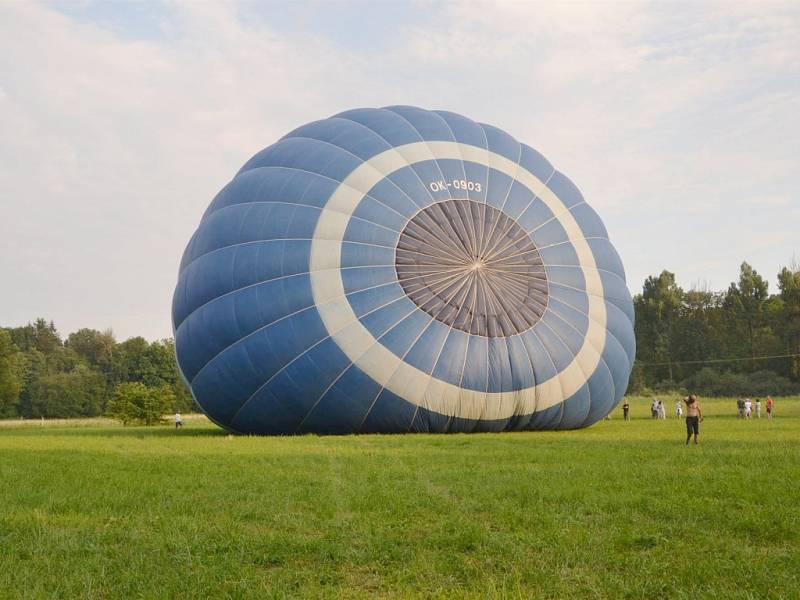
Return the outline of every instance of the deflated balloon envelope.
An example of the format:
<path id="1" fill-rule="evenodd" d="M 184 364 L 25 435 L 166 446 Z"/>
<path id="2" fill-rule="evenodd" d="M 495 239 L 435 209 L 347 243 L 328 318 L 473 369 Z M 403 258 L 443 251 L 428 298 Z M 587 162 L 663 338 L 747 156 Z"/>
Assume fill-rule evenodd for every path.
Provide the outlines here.
<path id="1" fill-rule="evenodd" d="M 622 265 L 601 221 L 572 182 L 536 151 L 502 131 L 451 112 L 396 106 L 378 109 L 356 109 L 300 127 L 252 157 L 212 201 L 184 252 L 172 307 L 178 364 L 198 404 L 214 422 L 232 431 L 246 433 L 440 432 L 579 428 L 606 417 L 624 394 L 634 359 L 633 308 Z"/>

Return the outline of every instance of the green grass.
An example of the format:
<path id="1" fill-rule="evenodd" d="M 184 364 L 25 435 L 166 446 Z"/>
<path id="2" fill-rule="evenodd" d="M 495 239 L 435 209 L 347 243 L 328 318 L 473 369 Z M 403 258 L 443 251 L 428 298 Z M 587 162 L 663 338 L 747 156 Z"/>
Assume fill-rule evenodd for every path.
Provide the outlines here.
<path id="1" fill-rule="evenodd" d="M 633 399 L 633 420 L 625 424 L 618 409 L 611 419 L 583 431 L 494 434 L 261 438 L 229 436 L 203 420 L 191 420 L 181 432 L 167 427 L 129 429 L 111 425 L 56 427 L 37 423 L 0 427 L 0 598 L 334 597 L 783 598 L 800 598 L 800 399 L 778 399 L 775 421 L 738 421 L 733 400 L 705 401 L 700 447 L 685 447 L 683 420 L 650 421 L 647 398 Z M 675 401 L 664 395 L 670 415 Z"/>

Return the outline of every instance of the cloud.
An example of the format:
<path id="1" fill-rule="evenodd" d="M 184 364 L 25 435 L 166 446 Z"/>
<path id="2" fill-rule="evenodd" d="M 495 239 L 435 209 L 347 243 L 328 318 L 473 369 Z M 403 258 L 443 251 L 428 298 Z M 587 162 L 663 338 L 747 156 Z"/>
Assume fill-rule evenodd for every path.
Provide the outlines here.
<path id="1" fill-rule="evenodd" d="M 0 233 L 5 245 L 1 271 L 20 293 L 0 300 L 3 322 L 23 322 L 40 314 L 53 318 L 68 330 L 81 326 L 115 327 L 123 337 L 140 332 L 149 337 L 168 336 L 170 299 L 180 254 L 210 199 L 251 154 L 305 120 L 326 115 L 331 109 L 323 99 L 341 71 L 360 71 L 356 59 L 344 56 L 324 44 L 286 40 L 264 28 L 246 29 L 237 20 L 232 6 L 195 3 L 180 7 L 178 17 L 187 36 L 163 42 L 122 39 L 95 25 L 75 22 L 55 11 L 30 4 L 6 5 L 0 28 L 3 90 L 0 107 L 2 128 L 0 180 L 4 195 Z"/>
<path id="2" fill-rule="evenodd" d="M 745 198 L 745 203 L 757 206 L 766 206 L 787 207 L 791 206 L 791 200 L 789 196 L 752 196 L 754 197 Z"/>

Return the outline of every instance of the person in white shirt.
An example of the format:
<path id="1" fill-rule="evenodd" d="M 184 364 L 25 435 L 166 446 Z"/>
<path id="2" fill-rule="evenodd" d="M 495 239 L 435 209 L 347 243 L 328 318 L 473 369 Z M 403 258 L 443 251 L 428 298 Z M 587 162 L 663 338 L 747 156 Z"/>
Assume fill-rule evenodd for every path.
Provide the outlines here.
<path id="1" fill-rule="evenodd" d="M 747 398 L 745 401 L 745 416 L 746 420 L 751 418 L 752 408 L 752 403 L 751 399 Z"/>
<path id="2" fill-rule="evenodd" d="M 679 398 L 676 402 L 675 407 L 675 413 L 677 418 L 681 418 L 681 417 L 683 413 L 682 407 L 682 403 L 680 399 Z"/>
<path id="3" fill-rule="evenodd" d="M 175 416 L 175 425 L 176 429 L 178 429 L 182 427 L 182 419 L 180 413 L 176 413 Z"/>
<path id="4" fill-rule="evenodd" d="M 755 407 L 756 417 L 760 419 L 761 417 L 761 403 L 760 398 L 757 398 L 756 402 L 755 403 Z"/>
<path id="5" fill-rule="evenodd" d="M 664 404 L 660 401 L 658 403 L 658 415 L 659 419 L 666 419 L 666 412 Z"/>

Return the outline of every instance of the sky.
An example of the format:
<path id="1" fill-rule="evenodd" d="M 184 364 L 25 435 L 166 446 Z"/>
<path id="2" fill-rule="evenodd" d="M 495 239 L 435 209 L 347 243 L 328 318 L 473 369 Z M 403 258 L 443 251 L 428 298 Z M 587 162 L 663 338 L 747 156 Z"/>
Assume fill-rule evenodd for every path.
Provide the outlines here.
<path id="1" fill-rule="evenodd" d="M 769 280 L 774 293 L 778 269 L 800 259 L 800 3 L 621 3 L 255 2 L 7 2 L 0 3 L 0 326 L 17 326 L 40 317 L 53 320 L 63 335 L 83 327 L 112 328 L 119 340 L 138 335 L 153 340 L 171 336 L 170 305 L 182 252 L 211 199 L 249 157 L 298 126 L 351 108 L 400 104 L 450 110 L 499 127 L 538 150 L 575 182 L 603 220 L 626 268 L 630 291 L 639 292 L 646 277 L 670 269 L 682 286 L 722 290 L 738 277 L 739 266 L 745 259 Z"/>

